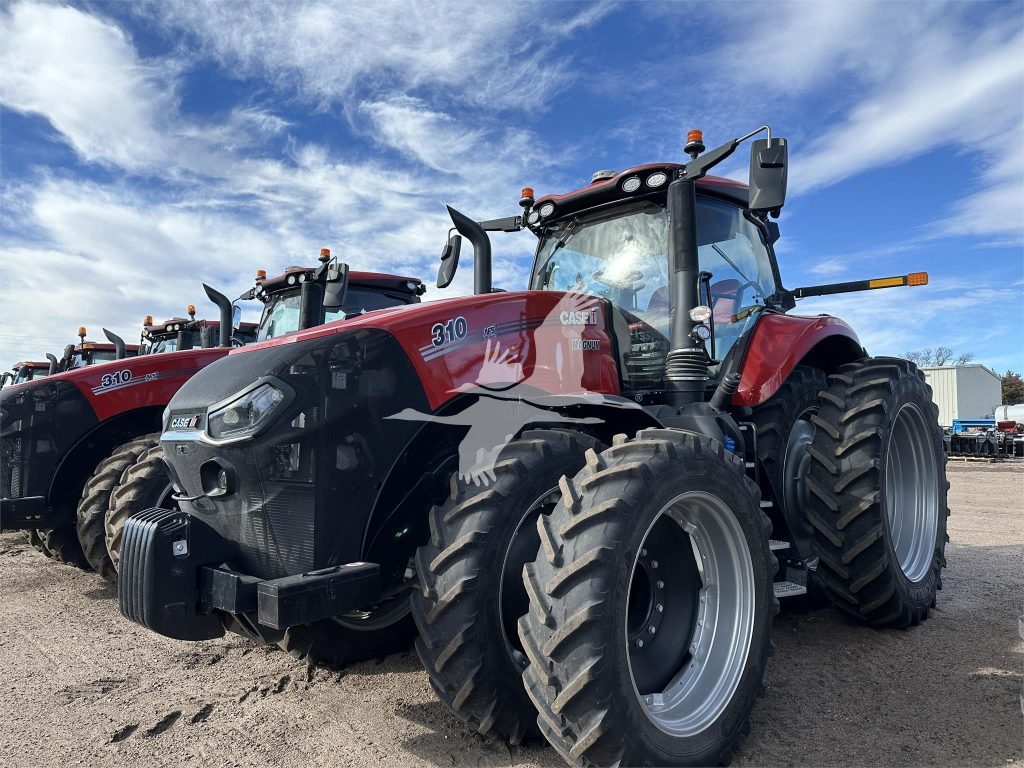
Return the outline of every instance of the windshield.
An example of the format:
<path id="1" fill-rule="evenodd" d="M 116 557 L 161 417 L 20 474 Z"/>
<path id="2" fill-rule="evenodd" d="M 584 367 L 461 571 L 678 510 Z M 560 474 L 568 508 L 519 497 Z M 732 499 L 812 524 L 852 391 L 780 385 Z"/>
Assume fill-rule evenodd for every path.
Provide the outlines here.
<path id="1" fill-rule="evenodd" d="M 12 383 L 18 384 L 30 381 L 37 378 L 42 378 L 47 376 L 47 371 L 29 366 L 24 366 L 19 370 Z"/>
<path id="2" fill-rule="evenodd" d="M 351 286 L 347 289 L 343 307 L 326 309 L 324 315 L 326 323 L 358 315 L 375 310 L 412 303 L 414 297 L 405 293 Z M 257 335 L 257 342 L 273 338 L 298 330 L 299 320 L 300 294 L 299 290 L 280 293 L 272 297 L 265 307 Z"/>
<path id="3" fill-rule="evenodd" d="M 546 234 L 540 245 L 533 289 L 582 292 L 605 298 L 627 313 L 627 319 L 640 321 L 666 338 L 669 332 L 670 291 L 667 253 L 668 213 L 662 205 L 647 202 L 583 219 L 571 219 Z M 718 359 L 722 359 L 745 327 L 748 314 L 741 310 L 762 305 L 775 290 L 775 280 L 766 246 L 756 225 L 747 219 L 739 207 L 712 198 L 697 197 L 698 258 L 701 270 L 710 274 L 711 305 L 714 311 Z"/>
<path id="4" fill-rule="evenodd" d="M 177 334 L 166 336 L 157 338 L 150 346 L 147 354 L 156 354 L 175 351 L 177 348 Z"/>

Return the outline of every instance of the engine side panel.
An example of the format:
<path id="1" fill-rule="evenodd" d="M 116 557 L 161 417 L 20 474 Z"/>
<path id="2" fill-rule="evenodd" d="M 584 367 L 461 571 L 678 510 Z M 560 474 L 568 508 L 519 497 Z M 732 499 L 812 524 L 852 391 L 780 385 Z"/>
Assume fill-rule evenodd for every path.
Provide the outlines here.
<path id="1" fill-rule="evenodd" d="M 819 345 L 832 339 L 841 338 L 846 346 L 860 348 L 860 342 L 853 330 L 843 320 L 825 315 L 810 317 L 775 314 L 767 314 L 760 317 L 755 327 L 742 364 L 740 385 L 731 402 L 733 406 L 752 407 L 767 401 L 776 392 L 795 367 Z"/>

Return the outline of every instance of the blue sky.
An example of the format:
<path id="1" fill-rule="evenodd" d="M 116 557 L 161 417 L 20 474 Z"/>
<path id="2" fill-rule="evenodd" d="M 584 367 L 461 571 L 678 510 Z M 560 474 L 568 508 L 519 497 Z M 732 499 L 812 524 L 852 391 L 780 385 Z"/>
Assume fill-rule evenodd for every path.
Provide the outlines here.
<path id="1" fill-rule="evenodd" d="M 190 301 L 212 316 L 198 285 L 203 280 L 234 296 L 250 286 L 255 269 L 310 263 L 325 245 L 356 268 L 395 271 L 431 279 L 447 227 L 445 202 L 480 218 L 516 213 L 519 188 L 531 185 L 540 194 L 582 187 L 595 169 L 681 159 L 686 129 L 701 127 L 710 146 L 768 122 L 790 141 L 790 193 L 777 250 L 787 286 L 928 270 L 931 286 L 802 301 L 799 312 L 836 314 L 852 323 L 872 354 L 897 354 L 926 346 L 947 345 L 999 370 L 1024 368 L 1024 3 L 988 3 L 397 3 L 156 2 L 59 4 L 14 2 L 0 5 L 0 265 L 5 279 L 0 310 L 0 366 L 62 348 L 83 323 L 97 339 L 103 324 L 133 341 L 143 315 L 178 315 Z M 525 287 L 534 242 L 524 233 L 495 238 L 495 281 L 501 288 Z M 467 261 L 451 291 L 470 292 L 471 266 Z M 742 151 L 723 171 L 742 178 Z"/>

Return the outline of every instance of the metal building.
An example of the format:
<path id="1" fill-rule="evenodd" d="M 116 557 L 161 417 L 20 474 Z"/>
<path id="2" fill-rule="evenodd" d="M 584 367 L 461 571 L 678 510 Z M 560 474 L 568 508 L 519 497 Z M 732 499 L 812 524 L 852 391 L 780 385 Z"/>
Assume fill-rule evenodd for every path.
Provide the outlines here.
<path id="1" fill-rule="evenodd" d="M 926 379 L 933 390 L 933 398 L 939 409 L 939 423 L 944 426 L 951 426 L 954 419 L 976 419 L 993 418 L 997 407 L 1001 405 L 1001 377 L 983 365 L 977 363 L 957 366 L 921 367 Z"/>

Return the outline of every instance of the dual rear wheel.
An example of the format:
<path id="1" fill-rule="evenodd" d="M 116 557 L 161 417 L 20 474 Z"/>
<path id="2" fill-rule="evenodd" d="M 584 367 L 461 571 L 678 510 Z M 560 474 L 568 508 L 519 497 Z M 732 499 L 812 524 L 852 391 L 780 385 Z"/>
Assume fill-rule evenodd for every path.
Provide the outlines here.
<path id="1" fill-rule="evenodd" d="M 748 726 L 750 711 L 761 688 L 777 604 L 772 586 L 778 566 L 769 546 L 770 522 L 761 511 L 759 490 L 745 474 L 743 462 L 715 440 L 678 430 L 648 429 L 631 439 L 619 435 L 611 448 L 567 449 L 563 478 L 550 460 L 523 469 L 522 457 L 509 456 L 493 490 L 455 486 L 449 503 L 431 513 L 432 541 L 417 557 L 422 589 L 412 602 L 421 636 L 417 646 L 438 696 L 480 733 L 500 733 L 517 740 L 530 733 L 522 684 L 544 737 L 572 764 L 720 764 L 728 760 Z M 798 523 L 802 559 L 817 566 L 816 577 L 837 607 L 870 625 L 910 626 L 926 618 L 942 580 L 947 509 L 942 439 L 928 387 L 914 365 L 890 358 L 869 358 L 845 366 L 832 376 L 801 368 L 766 407 L 771 434 L 759 443 L 771 487 L 791 530 Z M 532 547 L 537 559 L 524 565 L 525 604 L 505 602 L 511 561 L 520 562 Z M 520 612 L 517 643 L 508 630 L 510 612 Z M 544 444 L 552 432 L 531 432 L 528 440 Z"/>

